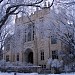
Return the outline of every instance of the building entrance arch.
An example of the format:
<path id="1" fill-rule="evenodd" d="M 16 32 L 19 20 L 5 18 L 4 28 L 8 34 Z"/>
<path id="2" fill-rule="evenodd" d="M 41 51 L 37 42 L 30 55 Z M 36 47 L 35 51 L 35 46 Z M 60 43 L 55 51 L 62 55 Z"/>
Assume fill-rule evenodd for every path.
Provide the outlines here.
<path id="1" fill-rule="evenodd" d="M 34 64 L 33 63 L 33 51 L 29 48 L 25 50 L 27 51 L 24 52 L 24 58 L 25 62 L 30 63 Z"/>
<path id="2" fill-rule="evenodd" d="M 33 52 L 30 52 L 28 55 L 28 61 L 29 63 L 33 63 Z"/>

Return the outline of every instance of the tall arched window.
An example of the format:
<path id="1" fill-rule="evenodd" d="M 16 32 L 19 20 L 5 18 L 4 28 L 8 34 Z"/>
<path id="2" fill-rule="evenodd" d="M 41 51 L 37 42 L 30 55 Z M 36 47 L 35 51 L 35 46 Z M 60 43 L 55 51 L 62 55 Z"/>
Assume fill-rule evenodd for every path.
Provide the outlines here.
<path id="1" fill-rule="evenodd" d="M 25 43 L 26 41 L 26 31 L 25 29 L 24 41 Z"/>
<path id="2" fill-rule="evenodd" d="M 10 44 L 7 44 L 6 49 L 6 51 L 9 51 L 10 49 Z"/>
<path id="3" fill-rule="evenodd" d="M 39 20 L 40 27 L 39 25 L 40 33 L 40 38 L 43 39 L 44 37 L 44 18 L 42 16 Z"/>
<path id="4" fill-rule="evenodd" d="M 34 40 L 35 30 L 35 26 L 33 24 L 33 31 L 32 40 Z"/>
<path id="5" fill-rule="evenodd" d="M 28 41 L 31 41 L 31 32 L 29 32 L 28 35 Z"/>
<path id="6" fill-rule="evenodd" d="M 28 34 L 27 39 L 28 37 L 28 41 L 30 41 L 34 40 L 35 29 L 33 28 L 35 28 L 34 24 L 29 24 L 28 27 L 27 36 Z"/>
<path id="7" fill-rule="evenodd" d="M 30 23 L 28 26 L 28 41 L 31 41 L 32 31 L 32 25 Z"/>
<path id="8" fill-rule="evenodd" d="M 25 35 L 25 43 L 26 41 L 26 33 Z"/>

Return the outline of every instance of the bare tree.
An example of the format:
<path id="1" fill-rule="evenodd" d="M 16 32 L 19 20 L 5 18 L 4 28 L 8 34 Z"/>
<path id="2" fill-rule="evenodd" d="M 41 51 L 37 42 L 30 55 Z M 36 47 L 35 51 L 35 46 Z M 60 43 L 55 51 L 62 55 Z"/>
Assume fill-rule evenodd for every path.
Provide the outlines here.
<path id="1" fill-rule="evenodd" d="M 57 35 L 59 36 L 58 40 L 59 38 L 64 44 L 64 46 L 66 49 L 65 53 L 64 51 L 65 57 L 64 58 L 65 60 L 73 62 L 71 61 L 74 61 L 75 53 L 75 26 L 74 21 L 75 23 L 74 17 L 72 20 L 71 17 L 73 16 L 70 16 L 70 19 L 68 16 L 66 20 L 68 22 L 64 23 L 62 20 L 58 20 L 62 23 L 63 23 L 65 29 L 63 30 L 62 31 L 63 27 L 61 30 L 58 30 Z M 65 17 L 64 16 L 64 18 L 65 18 Z M 67 59 L 65 59 L 65 58 L 66 58 Z"/>
<path id="2" fill-rule="evenodd" d="M 55 14 L 56 22 L 55 24 L 54 21 L 52 22 L 55 28 L 55 32 L 58 37 L 56 38 L 60 40 L 61 40 L 62 44 L 62 46 L 65 48 L 63 49 L 67 49 L 63 51 L 63 56 L 62 54 L 64 61 L 65 59 L 65 63 L 66 63 L 73 62 L 75 57 L 75 19 L 73 18 L 75 18 L 73 14 L 75 12 L 70 8 L 68 8 L 72 10 L 71 11 L 69 11 L 67 6 L 61 7 L 64 3 L 65 4 L 63 0 L 63 4 L 62 2 L 59 3 L 62 3 L 62 5 L 60 5 L 60 10 L 58 11 L 60 11 L 56 16 Z M 66 3 L 71 3 L 70 2 L 70 0 L 69 1 L 69 2 Z M 73 13 L 70 12 L 72 11 Z M 57 26 L 56 24 L 57 22 Z M 66 4 L 66 5 L 67 5 L 68 4 Z M 69 13 L 69 14 L 68 15 L 68 13 Z M 59 15 L 58 16 L 58 14 L 59 14 Z M 66 61 L 67 61 L 68 62 L 66 62 Z M 67 0 L 66 0 L 66 1 L 67 1 Z"/>
<path id="3" fill-rule="evenodd" d="M 6 2 L 4 0 L 0 0 L 0 6 L 2 6 L 2 9 L 1 10 L 3 10 L 4 9 L 4 15 L 2 15 L 1 19 L 0 19 L 0 29 L 5 23 L 10 15 L 15 15 L 18 14 L 20 11 L 18 11 L 20 9 L 20 7 L 28 7 L 28 6 L 32 6 L 32 7 L 39 7 L 42 8 L 39 4 L 44 1 L 43 0 L 35 0 L 34 3 L 33 0 L 30 1 L 29 3 L 29 0 L 26 2 L 26 0 L 24 0 L 23 2 L 20 3 L 20 2 L 17 1 L 17 2 L 11 1 L 11 0 L 6 0 Z M 52 4 L 50 5 L 50 7 L 53 5 L 54 0 L 52 1 Z M 2 6 L 2 3 L 3 3 L 3 6 Z M 19 0 L 20 1 L 20 0 Z M 3 2 L 4 2 L 4 3 Z"/>
<path id="4" fill-rule="evenodd" d="M 5 42 L 6 37 L 10 34 L 10 30 L 5 27 L 3 29 L 2 27 L 2 32 L 0 38 L 0 61 L 2 59 L 3 55 L 3 49 Z"/>

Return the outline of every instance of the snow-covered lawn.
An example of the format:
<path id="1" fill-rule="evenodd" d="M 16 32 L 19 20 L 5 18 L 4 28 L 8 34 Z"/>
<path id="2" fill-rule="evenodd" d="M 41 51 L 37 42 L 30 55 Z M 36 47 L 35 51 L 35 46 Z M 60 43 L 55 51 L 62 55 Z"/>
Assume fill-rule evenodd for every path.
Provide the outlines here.
<path id="1" fill-rule="evenodd" d="M 68 73 L 56 74 L 44 74 L 32 73 L 17 73 L 17 75 L 75 75 L 75 73 Z M 14 73 L 0 73 L 0 75 L 14 75 Z"/>
<path id="2" fill-rule="evenodd" d="M 17 73 L 17 75 L 38 75 L 38 73 Z M 0 75 L 14 75 L 14 73 L 0 73 Z"/>

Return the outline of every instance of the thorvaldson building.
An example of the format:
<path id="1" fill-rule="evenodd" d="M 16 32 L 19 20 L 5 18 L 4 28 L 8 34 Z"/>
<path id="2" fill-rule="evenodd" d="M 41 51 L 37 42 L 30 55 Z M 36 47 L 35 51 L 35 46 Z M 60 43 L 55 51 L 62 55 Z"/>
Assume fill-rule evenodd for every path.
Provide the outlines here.
<path id="1" fill-rule="evenodd" d="M 15 24 L 15 28 L 14 35 L 10 37 L 10 40 L 8 36 L 7 39 L 9 40 L 6 40 L 5 49 L 4 51 L 8 51 L 3 55 L 4 61 L 5 59 L 8 63 L 8 61 L 13 62 L 19 61 L 25 63 L 23 62 L 30 63 L 31 63 L 35 65 L 39 65 L 43 67 L 41 68 L 47 68 L 47 62 L 49 58 L 56 59 L 57 59 L 61 60 L 60 56 L 59 52 L 60 54 L 60 51 L 64 49 L 63 46 L 62 42 L 56 38 L 59 37 L 56 34 L 54 25 L 61 27 L 58 25 L 60 25 L 56 18 L 58 18 L 54 16 L 57 15 L 57 17 L 60 13 L 60 12 L 56 14 L 54 10 L 49 8 L 45 8 L 41 10 L 39 10 L 37 9 L 36 11 L 29 16 L 25 16 L 19 17 L 21 18 L 16 17 Z"/>

